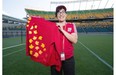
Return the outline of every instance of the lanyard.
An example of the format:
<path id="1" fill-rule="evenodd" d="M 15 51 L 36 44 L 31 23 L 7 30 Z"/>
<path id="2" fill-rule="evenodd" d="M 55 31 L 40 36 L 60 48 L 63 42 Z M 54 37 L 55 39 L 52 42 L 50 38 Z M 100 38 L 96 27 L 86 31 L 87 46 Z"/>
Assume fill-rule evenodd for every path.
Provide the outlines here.
<path id="1" fill-rule="evenodd" d="M 63 39 L 62 43 L 63 47 L 62 45 L 63 49 L 60 55 L 61 57 L 61 61 L 64 61 L 65 59 L 64 47 L 65 38 L 63 34 Z M 66 26 L 65 24 L 64 30 L 66 30 Z"/>
<path id="2" fill-rule="evenodd" d="M 63 46 L 63 51 L 61 52 L 64 52 L 64 46 L 65 38 L 63 34 L 63 37 L 62 46 L 63 44 L 62 48 Z M 66 30 L 66 26 L 65 24 L 64 30 Z"/>

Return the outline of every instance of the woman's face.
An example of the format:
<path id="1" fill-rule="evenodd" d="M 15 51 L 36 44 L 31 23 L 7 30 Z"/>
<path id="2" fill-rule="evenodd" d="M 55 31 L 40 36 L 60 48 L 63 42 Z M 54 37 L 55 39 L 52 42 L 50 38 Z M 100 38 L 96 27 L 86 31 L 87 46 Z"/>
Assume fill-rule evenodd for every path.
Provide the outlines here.
<path id="1" fill-rule="evenodd" d="M 64 9 L 61 9 L 57 14 L 57 19 L 62 22 L 66 20 L 66 17 L 67 15 Z"/>

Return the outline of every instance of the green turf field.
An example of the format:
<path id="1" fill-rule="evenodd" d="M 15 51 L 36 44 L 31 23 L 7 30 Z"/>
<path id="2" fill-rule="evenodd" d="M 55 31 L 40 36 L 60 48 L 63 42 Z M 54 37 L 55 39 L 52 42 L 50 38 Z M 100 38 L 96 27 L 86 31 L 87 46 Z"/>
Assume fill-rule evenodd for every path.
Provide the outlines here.
<path id="1" fill-rule="evenodd" d="M 79 34 L 79 36 L 78 43 L 74 45 L 75 49 L 75 55 L 76 71 L 76 75 L 113 75 L 113 35 L 111 34 Z M 38 63 L 34 62 L 28 57 L 25 54 L 25 39 L 23 36 L 23 41 L 22 43 L 20 37 L 16 37 L 18 38 L 4 38 L 3 41 L 3 52 L 2 50 L 3 57 L 2 55 L 3 61 L 3 75 L 50 75 L 50 68 L 48 67 L 46 67 Z"/>

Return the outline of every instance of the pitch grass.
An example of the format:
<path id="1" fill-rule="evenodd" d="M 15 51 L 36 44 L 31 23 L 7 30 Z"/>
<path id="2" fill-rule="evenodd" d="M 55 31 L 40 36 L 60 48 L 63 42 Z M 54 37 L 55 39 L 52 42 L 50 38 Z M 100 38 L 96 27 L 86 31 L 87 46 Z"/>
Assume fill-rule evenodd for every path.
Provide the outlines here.
<path id="1" fill-rule="evenodd" d="M 50 68 L 48 67 L 46 67 L 38 63 L 34 62 L 28 57 L 25 54 L 25 45 L 21 45 L 13 48 L 3 50 L 3 67 L 2 65 L 3 71 L 3 75 L 50 75 Z M 74 45 L 75 49 L 74 54 L 75 52 L 75 59 L 76 75 L 113 75 L 113 70 L 112 70 L 99 60 L 93 55 L 83 46 L 78 42 L 78 43 Z M 95 35 L 83 34 L 79 34 L 79 41 L 82 43 L 92 51 L 98 55 L 98 56 L 104 60 L 113 67 L 113 38 L 112 34 Z M 4 48 L 10 46 L 20 44 L 22 43 L 16 41 L 20 41 L 20 37 L 16 37 L 18 38 L 7 38 L 3 39 L 3 45 Z M 25 41 L 24 39 L 23 43 Z M 9 43 L 10 42 L 12 43 Z M 10 53 L 12 54 L 9 54 Z"/>

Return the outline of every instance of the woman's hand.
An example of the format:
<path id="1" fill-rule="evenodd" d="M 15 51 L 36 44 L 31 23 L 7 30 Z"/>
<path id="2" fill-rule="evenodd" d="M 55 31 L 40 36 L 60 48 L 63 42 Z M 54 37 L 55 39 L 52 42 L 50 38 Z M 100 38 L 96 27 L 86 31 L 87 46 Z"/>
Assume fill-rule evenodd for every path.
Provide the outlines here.
<path id="1" fill-rule="evenodd" d="M 59 25 L 58 27 L 61 32 L 63 32 L 63 26 Z"/>
<path id="2" fill-rule="evenodd" d="M 57 25 L 60 31 L 63 32 L 64 31 L 63 26 L 62 24 L 58 23 L 57 24 Z"/>
<path id="3" fill-rule="evenodd" d="M 63 25 L 57 24 L 57 25 L 59 29 L 64 35 L 68 40 L 75 44 L 76 43 L 77 43 L 78 38 L 76 30 L 76 27 L 74 25 L 75 31 L 75 32 L 70 34 L 63 29 Z"/>

